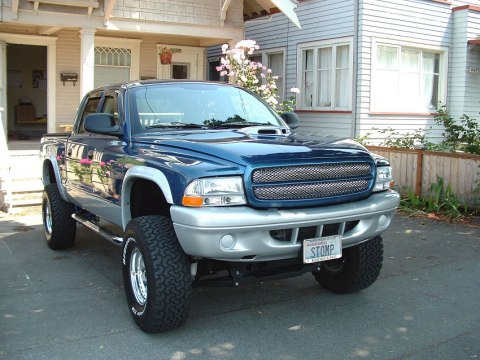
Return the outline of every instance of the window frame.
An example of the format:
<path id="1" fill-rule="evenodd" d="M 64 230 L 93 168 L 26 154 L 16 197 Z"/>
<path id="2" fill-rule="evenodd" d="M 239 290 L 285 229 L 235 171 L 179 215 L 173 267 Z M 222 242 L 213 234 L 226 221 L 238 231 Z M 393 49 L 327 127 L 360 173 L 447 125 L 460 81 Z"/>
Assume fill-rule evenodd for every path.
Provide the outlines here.
<path id="1" fill-rule="evenodd" d="M 297 48 L 297 86 L 300 90 L 300 94 L 297 94 L 297 110 L 310 111 L 343 112 L 352 112 L 353 84 L 353 76 L 354 72 L 353 65 L 353 36 L 333 39 L 316 41 L 299 44 Z M 325 49 L 332 48 L 331 69 L 329 69 L 331 77 L 331 85 L 329 90 L 331 101 L 331 106 L 316 106 L 315 103 L 319 93 L 317 75 L 318 69 L 318 53 L 320 49 Z M 337 64 L 336 60 L 337 56 L 337 47 L 348 46 L 348 83 L 345 89 L 351 89 L 351 91 L 347 91 L 347 107 L 337 106 L 335 97 L 336 89 Z M 314 103 L 310 106 L 305 106 L 303 102 L 305 94 L 303 84 L 304 62 L 304 52 L 308 50 L 313 50 L 313 62 L 312 66 L 313 76 L 313 94 Z"/>
<path id="2" fill-rule="evenodd" d="M 427 52 L 440 54 L 439 63 L 438 95 L 438 102 L 445 104 L 447 97 L 448 65 L 449 56 L 447 47 L 441 46 L 435 46 L 412 42 L 387 39 L 373 38 L 372 42 L 370 78 L 371 82 L 371 89 L 369 102 L 370 113 L 379 114 L 385 113 L 418 114 L 431 114 L 435 109 L 417 108 L 408 107 L 408 104 L 403 104 L 398 101 L 398 106 L 388 108 L 379 106 L 375 98 L 379 92 L 377 80 L 378 76 L 378 63 L 377 52 L 378 46 L 393 47 L 399 49 L 399 62 L 401 58 L 402 49 L 409 49 L 421 51 L 421 59 L 423 62 L 423 54 Z M 424 76 L 423 67 L 420 67 L 420 77 Z M 400 69 L 401 63 L 398 64 Z"/>
<path id="3" fill-rule="evenodd" d="M 262 49 L 255 52 L 252 56 L 253 58 L 257 57 L 261 57 L 261 61 L 262 65 L 268 68 L 269 58 L 270 55 L 276 55 L 281 54 L 283 59 L 283 68 L 281 74 L 271 73 L 275 76 L 281 76 L 283 80 L 282 87 L 283 85 L 283 95 L 278 91 L 278 96 L 280 97 L 280 101 L 283 101 L 286 97 L 287 93 L 286 88 L 286 47 L 277 47 L 275 48 Z"/>
<path id="4" fill-rule="evenodd" d="M 139 39 L 115 38 L 100 36 L 95 36 L 94 41 L 94 46 L 99 47 L 114 48 L 129 49 L 131 53 L 131 60 L 129 68 L 129 76 L 130 80 L 140 79 L 140 43 L 143 41 Z"/>

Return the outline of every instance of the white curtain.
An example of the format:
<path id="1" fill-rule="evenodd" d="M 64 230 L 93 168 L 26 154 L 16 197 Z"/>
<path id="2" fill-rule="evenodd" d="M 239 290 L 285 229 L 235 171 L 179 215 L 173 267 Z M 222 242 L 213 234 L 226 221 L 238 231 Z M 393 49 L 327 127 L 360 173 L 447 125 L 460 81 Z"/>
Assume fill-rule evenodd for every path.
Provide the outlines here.
<path id="1" fill-rule="evenodd" d="M 313 92 L 314 78 L 313 61 L 314 51 L 315 50 L 312 49 L 303 51 L 303 69 L 302 100 L 302 105 L 308 107 L 313 107 Z"/>
<path id="2" fill-rule="evenodd" d="M 341 108 L 348 108 L 350 96 L 349 91 L 352 91 L 349 87 L 349 45 L 339 46 L 336 49 L 336 65 L 335 88 L 335 101 L 336 107 Z"/>
<path id="3" fill-rule="evenodd" d="M 317 83 L 317 106 L 322 107 L 331 107 L 332 73 L 332 48 L 322 48 L 318 50 Z"/>
<path id="4" fill-rule="evenodd" d="M 268 66 L 272 71 L 273 75 L 278 76 L 276 83 L 278 90 L 278 94 L 281 101 L 284 100 L 284 76 L 283 78 L 284 70 L 284 60 L 283 53 L 277 53 L 273 54 L 268 54 Z"/>
<path id="5" fill-rule="evenodd" d="M 377 63 L 374 75 L 374 79 L 375 89 L 372 98 L 373 109 L 384 111 L 429 112 L 436 108 L 438 101 L 439 78 L 440 54 L 411 48 L 401 48 L 397 46 L 389 46 L 379 45 L 377 48 Z"/>
<path id="6" fill-rule="evenodd" d="M 399 47 L 377 46 L 377 55 L 376 59 L 377 63 L 375 77 L 375 92 L 372 98 L 373 106 L 376 109 L 390 109 L 395 105 L 395 101 L 398 95 Z"/>
<path id="7" fill-rule="evenodd" d="M 418 109 L 422 107 L 422 101 L 420 92 L 421 86 L 420 60 L 422 51 L 414 49 L 402 48 L 401 55 L 400 83 L 399 90 L 399 96 L 398 101 L 402 104 L 407 104 L 414 109 Z"/>
<path id="8" fill-rule="evenodd" d="M 96 88 L 102 86 L 108 85 L 109 84 L 121 82 L 125 82 L 130 80 L 130 67 L 122 67 L 100 66 L 95 66 L 94 75 L 94 87 Z"/>
<path id="9" fill-rule="evenodd" d="M 423 82 L 422 105 L 426 108 L 432 110 L 436 109 L 438 102 L 438 92 L 439 70 L 439 54 L 435 53 L 423 52 Z"/>

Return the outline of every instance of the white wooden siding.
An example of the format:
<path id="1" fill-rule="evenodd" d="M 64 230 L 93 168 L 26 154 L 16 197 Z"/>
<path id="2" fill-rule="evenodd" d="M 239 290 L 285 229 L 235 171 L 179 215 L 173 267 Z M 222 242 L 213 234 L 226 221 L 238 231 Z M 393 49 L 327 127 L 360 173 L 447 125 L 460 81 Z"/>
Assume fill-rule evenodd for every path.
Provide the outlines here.
<path id="1" fill-rule="evenodd" d="M 285 89 L 287 90 L 293 87 L 301 87 L 297 80 L 297 68 L 299 59 L 297 59 L 297 44 L 314 41 L 350 37 L 354 35 L 354 0 L 326 0 L 322 1 L 306 0 L 299 3 L 296 10 L 302 29 L 296 27 L 282 14 L 276 14 L 268 18 L 261 18 L 246 22 L 246 38 L 256 40 L 262 50 L 284 47 L 287 49 L 286 54 L 285 68 L 286 80 Z M 346 138 L 351 135 L 352 113 L 299 112 L 301 130 L 335 134 Z"/>
<path id="2" fill-rule="evenodd" d="M 74 73 L 80 74 L 80 38 L 78 30 L 63 30 L 55 34 L 58 38 L 57 43 L 57 58 L 56 58 L 58 73 Z M 76 110 L 79 104 L 80 92 L 80 85 L 78 81 L 75 87 L 72 82 L 66 82 L 65 85 L 60 80 L 60 75 L 56 75 L 56 125 L 72 124 L 74 121 Z"/>
<path id="3" fill-rule="evenodd" d="M 112 13 L 112 17 L 140 20 L 170 22 L 170 23 L 191 24 L 210 26 L 221 26 L 220 14 L 221 1 L 217 0 L 204 0 L 200 1 L 188 0 L 154 0 L 125 0 L 117 2 Z M 231 27 L 241 27 L 243 24 L 243 4 L 239 1 L 232 1 L 226 14 L 228 15 L 224 25 Z"/>
<path id="4" fill-rule="evenodd" d="M 465 100 L 463 112 L 472 118 L 480 120 L 480 73 L 472 72 L 465 72 L 464 68 L 464 76 L 466 77 L 465 84 Z M 480 13 L 475 11 L 468 11 L 468 18 L 467 39 L 478 39 L 480 35 Z M 466 67 L 480 68 L 480 45 L 470 46 L 466 47 Z"/>
<path id="5" fill-rule="evenodd" d="M 356 136 L 363 136 L 373 131 L 372 128 L 394 128 L 402 132 L 412 132 L 420 128 L 427 130 L 431 129 L 431 134 L 438 139 L 442 130 L 437 128 L 433 120 L 433 116 L 405 115 L 376 115 L 370 114 L 372 44 L 375 39 L 397 41 L 413 44 L 420 48 L 425 47 L 448 48 L 451 42 L 452 36 L 451 10 L 449 5 L 435 2 L 414 0 L 360 0 L 359 13 L 357 90 L 357 105 Z"/>

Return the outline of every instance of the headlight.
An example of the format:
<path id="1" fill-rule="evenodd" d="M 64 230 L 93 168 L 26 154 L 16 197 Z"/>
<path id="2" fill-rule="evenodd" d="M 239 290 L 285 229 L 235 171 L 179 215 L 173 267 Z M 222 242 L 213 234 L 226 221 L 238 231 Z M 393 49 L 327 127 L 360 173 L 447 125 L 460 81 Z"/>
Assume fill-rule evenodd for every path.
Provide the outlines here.
<path id="1" fill-rule="evenodd" d="M 184 206 L 198 207 L 207 206 L 230 206 L 247 204 L 246 203 L 243 187 L 242 177 L 228 177 L 210 178 L 196 179 L 189 184 L 185 190 L 182 202 Z"/>
<path id="2" fill-rule="evenodd" d="M 373 188 L 373 192 L 377 192 L 386 190 L 392 188 L 394 184 L 392 177 L 392 170 L 391 166 L 377 166 L 377 173 L 374 187 Z"/>

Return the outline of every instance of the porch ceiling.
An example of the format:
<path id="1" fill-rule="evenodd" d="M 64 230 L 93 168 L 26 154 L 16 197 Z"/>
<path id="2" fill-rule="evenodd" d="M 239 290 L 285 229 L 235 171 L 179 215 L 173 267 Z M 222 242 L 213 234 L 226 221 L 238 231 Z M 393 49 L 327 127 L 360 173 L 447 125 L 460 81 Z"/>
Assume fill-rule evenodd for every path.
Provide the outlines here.
<path id="1" fill-rule="evenodd" d="M 294 10 L 297 6 L 297 2 L 293 0 L 244 0 L 244 19 L 247 20 L 253 19 L 259 17 L 281 12 L 291 20 L 297 27 L 301 28 L 298 18 Z"/>
<path id="2" fill-rule="evenodd" d="M 129 31 L 103 30 L 97 30 L 95 33 L 96 36 L 112 37 L 136 39 L 140 39 L 146 37 L 158 37 L 158 42 L 181 45 L 205 47 L 215 45 L 222 44 L 228 41 L 228 38 L 222 37 L 218 37 L 179 35 L 164 33 L 147 32 Z M 57 32 L 66 29 L 70 30 L 75 29 L 79 31 L 82 27 L 65 27 L 53 26 L 31 25 L 8 23 L 0 23 L 0 32 L 5 33 L 27 35 L 50 35 L 55 36 Z"/>

